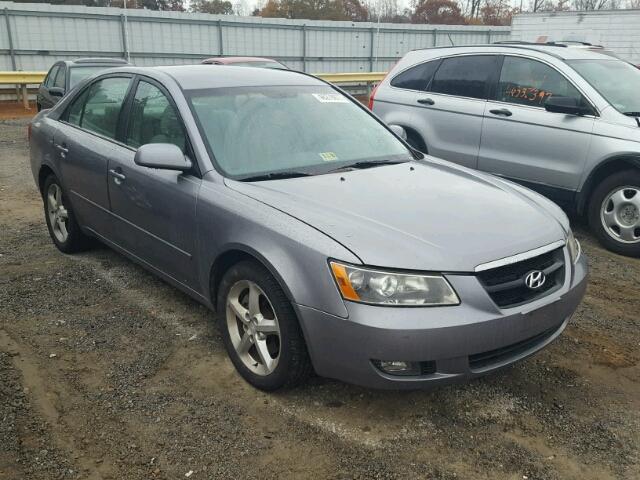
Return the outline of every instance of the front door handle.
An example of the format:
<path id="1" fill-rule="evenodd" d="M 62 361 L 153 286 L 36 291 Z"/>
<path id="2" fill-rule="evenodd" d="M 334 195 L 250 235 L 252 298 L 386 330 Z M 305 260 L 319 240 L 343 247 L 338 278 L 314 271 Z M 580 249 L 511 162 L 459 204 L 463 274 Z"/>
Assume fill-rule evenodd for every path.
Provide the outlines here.
<path id="1" fill-rule="evenodd" d="M 418 103 L 426 105 L 434 105 L 435 103 L 433 99 L 429 98 L 422 98 L 417 100 Z"/>
<path id="2" fill-rule="evenodd" d="M 116 169 L 109 169 L 109 174 L 114 178 L 114 182 L 116 185 L 120 185 L 126 180 L 126 176 L 122 173 Z"/>
<path id="3" fill-rule="evenodd" d="M 61 159 L 62 158 L 66 158 L 66 155 L 69 151 L 65 144 L 55 144 L 56 150 L 57 148 L 60 152 Z"/>
<path id="4" fill-rule="evenodd" d="M 504 116 L 508 117 L 512 116 L 512 112 L 509 110 L 505 108 L 500 108 L 502 109 L 494 109 L 490 110 L 490 113 L 496 115 Z"/>

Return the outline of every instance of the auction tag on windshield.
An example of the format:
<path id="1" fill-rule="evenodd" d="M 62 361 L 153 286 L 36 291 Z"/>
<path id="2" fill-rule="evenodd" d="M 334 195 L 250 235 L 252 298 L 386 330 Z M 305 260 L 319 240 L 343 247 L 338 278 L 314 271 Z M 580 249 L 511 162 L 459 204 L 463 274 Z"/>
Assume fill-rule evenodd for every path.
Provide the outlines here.
<path id="1" fill-rule="evenodd" d="M 319 102 L 324 103 L 348 103 L 349 101 L 347 98 L 340 94 L 336 93 L 320 94 L 315 93 L 311 95 L 313 95 Z"/>
<path id="2" fill-rule="evenodd" d="M 321 152 L 319 154 L 324 161 L 335 161 L 338 159 L 337 155 L 333 152 Z"/>

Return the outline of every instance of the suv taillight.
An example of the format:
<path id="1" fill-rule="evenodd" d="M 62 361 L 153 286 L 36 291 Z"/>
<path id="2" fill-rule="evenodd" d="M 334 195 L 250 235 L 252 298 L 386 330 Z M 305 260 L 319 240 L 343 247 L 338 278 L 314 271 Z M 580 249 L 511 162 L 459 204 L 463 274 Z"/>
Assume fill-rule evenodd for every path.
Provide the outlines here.
<path id="1" fill-rule="evenodd" d="M 368 105 L 369 110 L 373 111 L 374 99 L 375 95 L 380 83 L 373 88 L 369 98 Z"/>
<path id="2" fill-rule="evenodd" d="M 397 60 L 391 67 L 388 71 L 387 73 L 382 79 L 373 89 L 370 95 L 368 103 L 368 108 L 372 111 L 373 109 L 375 97 L 377 90 L 382 83 L 387 77 L 395 67 L 397 64 Z"/>

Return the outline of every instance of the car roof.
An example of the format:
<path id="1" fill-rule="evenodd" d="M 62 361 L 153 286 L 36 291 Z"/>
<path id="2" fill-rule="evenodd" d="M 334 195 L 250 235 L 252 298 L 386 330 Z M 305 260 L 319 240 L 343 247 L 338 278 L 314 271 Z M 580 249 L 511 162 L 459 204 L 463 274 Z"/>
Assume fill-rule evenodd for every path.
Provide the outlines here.
<path id="1" fill-rule="evenodd" d="M 205 62 L 218 62 L 224 64 L 230 64 L 244 62 L 265 62 L 278 63 L 275 59 L 259 57 L 239 56 L 233 57 L 211 57 L 202 61 Z"/>
<path id="2" fill-rule="evenodd" d="M 80 58 L 72 60 L 68 60 L 64 62 L 69 66 L 99 66 L 108 65 L 119 66 L 130 65 L 127 61 L 123 59 L 115 58 L 87 57 L 89 58 Z"/>
<path id="3" fill-rule="evenodd" d="M 528 53 L 533 51 L 549 55 L 562 60 L 602 59 L 616 60 L 614 58 L 603 53 L 599 49 L 577 48 L 569 48 L 564 45 L 537 44 L 524 42 L 517 42 L 513 42 L 466 46 L 459 46 L 441 47 L 422 49 L 421 50 L 459 49 L 463 52 L 471 52 L 475 51 L 487 53 L 507 53 L 517 51 Z"/>
<path id="4" fill-rule="evenodd" d="M 129 67 L 119 68 L 118 71 L 128 72 L 155 77 L 159 80 L 162 75 L 169 75 L 183 90 L 209 89 L 216 88 L 262 86 L 325 86 L 326 82 L 307 74 L 290 70 L 270 69 L 251 67 L 229 66 L 222 69 L 215 69 L 208 65 L 197 65 L 166 66 L 150 67 Z"/>

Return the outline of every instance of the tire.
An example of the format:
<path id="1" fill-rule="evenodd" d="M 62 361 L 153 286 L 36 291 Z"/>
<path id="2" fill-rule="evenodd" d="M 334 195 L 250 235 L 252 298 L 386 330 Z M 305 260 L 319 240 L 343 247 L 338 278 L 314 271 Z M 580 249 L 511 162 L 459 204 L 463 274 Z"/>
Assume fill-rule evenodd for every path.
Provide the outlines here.
<path id="1" fill-rule="evenodd" d="M 588 219 L 590 228 L 604 247 L 616 253 L 627 256 L 640 257 L 640 170 L 631 169 L 615 173 L 605 179 L 597 185 L 591 196 L 588 211 Z"/>
<path id="2" fill-rule="evenodd" d="M 275 278 L 261 265 L 254 261 L 242 261 L 229 268 L 222 278 L 218 291 L 217 305 L 219 326 L 227 352 L 236 369 L 247 382 L 260 390 L 269 391 L 297 386 L 305 381 L 313 371 L 297 317 L 290 302 Z M 262 361 L 268 353 L 270 359 L 266 362 Z M 252 302 L 253 309 L 249 303 L 253 298 L 258 300 Z M 258 330 L 270 331 L 265 334 Z M 231 305 L 236 305 L 235 310 Z"/>
<path id="3" fill-rule="evenodd" d="M 45 181 L 42 192 L 45 218 L 50 236 L 55 245 L 61 252 L 70 254 L 79 252 L 90 248 L 92 243 L 90 238 L 83 234 L 75 216 L 67 196 L 62 188 L 59 181 L 55 175 L 49 175 Z M 55 219 L 60 219 L 64 225 L 64 232 L 62 229 L 59 222 Z"/>

